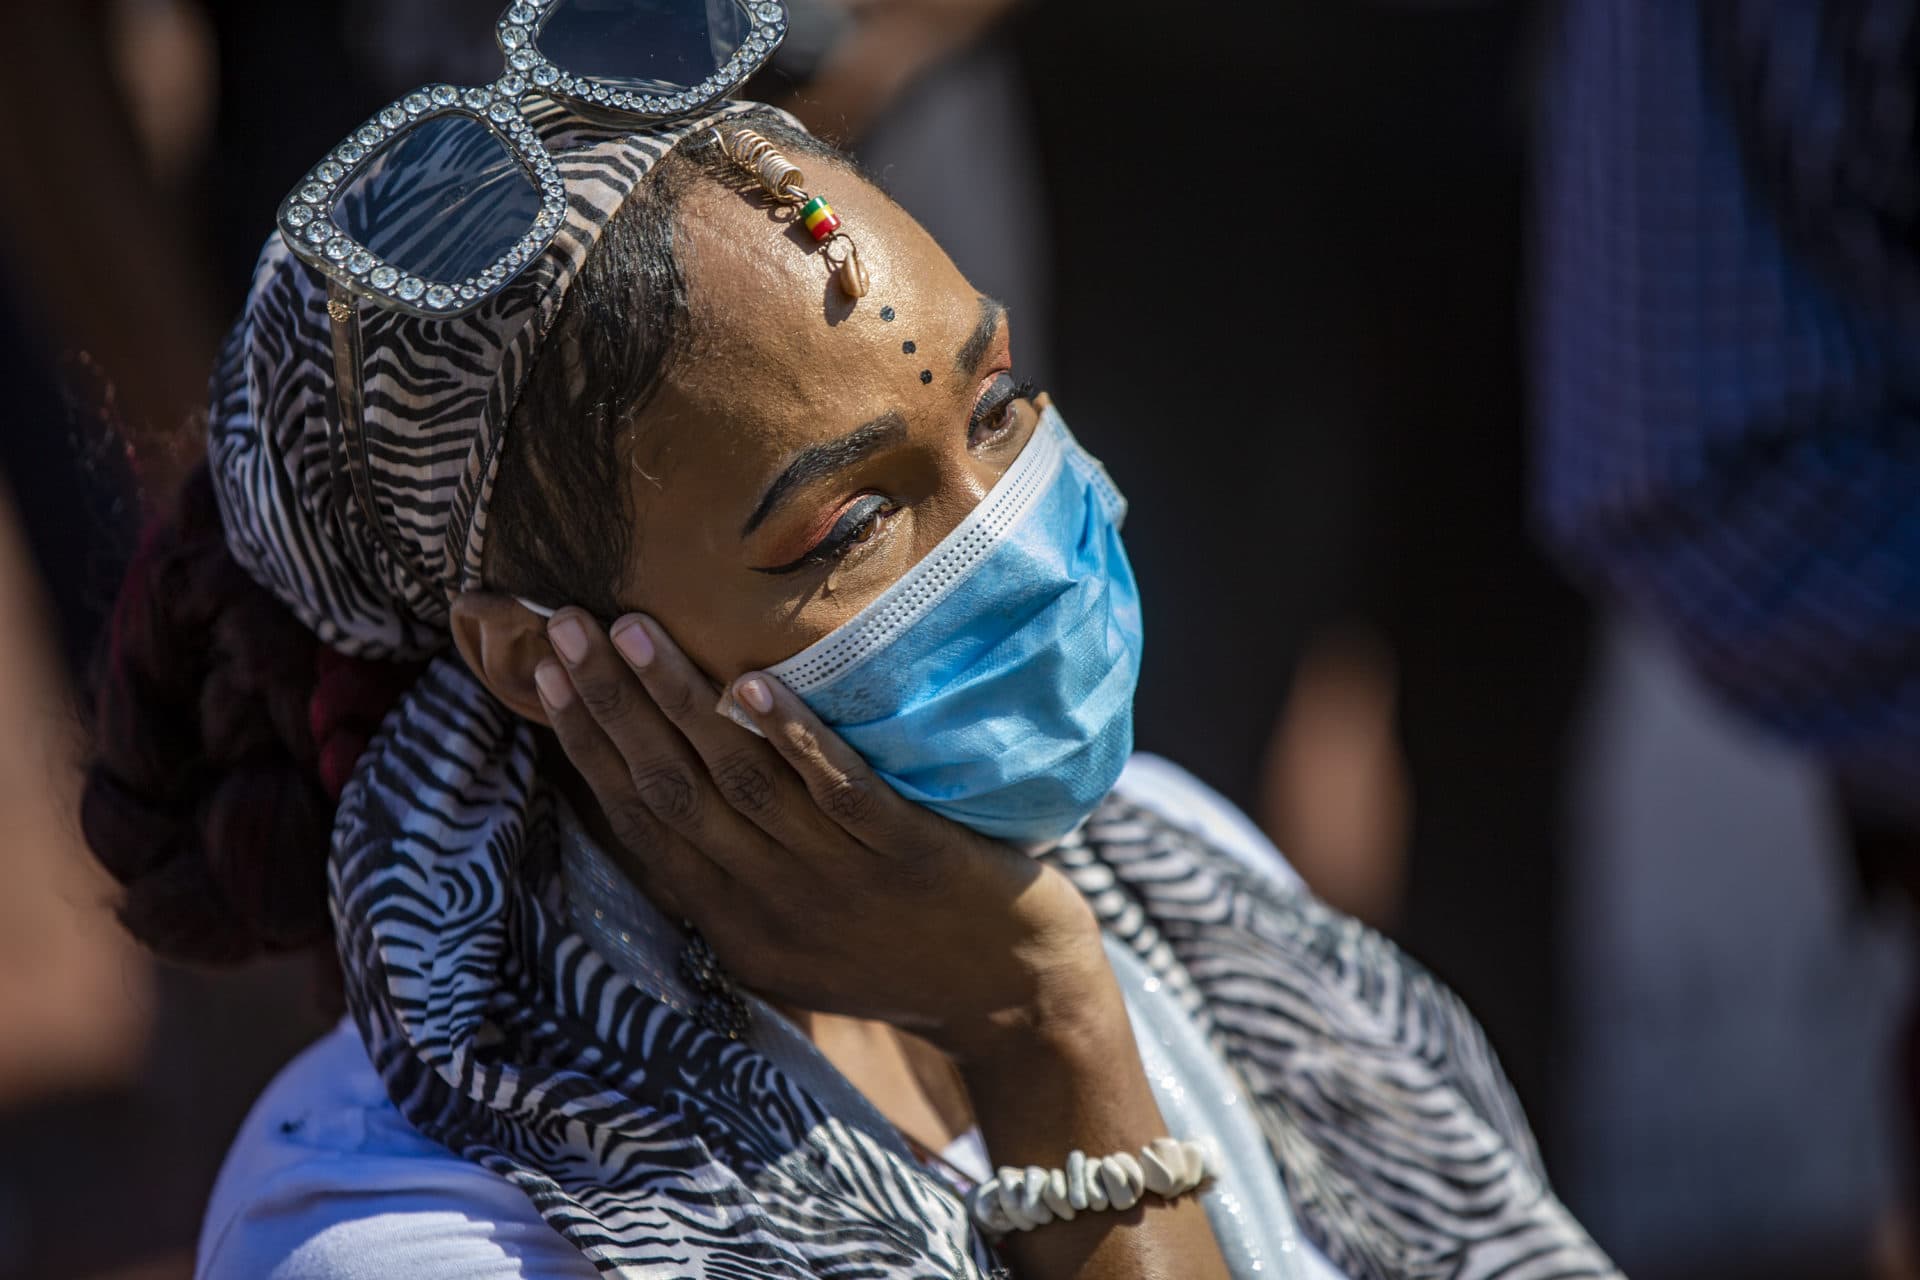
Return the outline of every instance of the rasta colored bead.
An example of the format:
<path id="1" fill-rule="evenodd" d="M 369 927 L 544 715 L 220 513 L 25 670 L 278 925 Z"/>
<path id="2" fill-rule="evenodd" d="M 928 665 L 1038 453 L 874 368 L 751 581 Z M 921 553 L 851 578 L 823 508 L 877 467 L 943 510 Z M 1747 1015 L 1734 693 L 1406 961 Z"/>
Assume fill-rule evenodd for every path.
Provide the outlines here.
<path id="1" fill-rule="evenodd" d="M 799 213 L 806 227 L 816 241 L 824 241 L 840 227 L 840 221 L 829 206 L 821 197 L 816 196 L 809 199 Z"/>

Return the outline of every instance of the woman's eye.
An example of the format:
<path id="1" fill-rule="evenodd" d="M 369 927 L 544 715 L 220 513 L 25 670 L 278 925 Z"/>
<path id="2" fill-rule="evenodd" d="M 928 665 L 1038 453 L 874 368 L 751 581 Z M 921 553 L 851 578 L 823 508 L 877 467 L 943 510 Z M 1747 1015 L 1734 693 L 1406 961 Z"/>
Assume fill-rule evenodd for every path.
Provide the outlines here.
<path id="1" fill-rule="evenodd" d="M 761 568 L 755 571 L 770 574 L 786 574 L 835 561 L 842 558 L 873 539 L 884 520 L 899 509 L 892 500 L 877 494 L 867 494 L 859 499 L 843 513 L 824 537 L 812 548 L 797 559 L 785 565 Z"/>
<path id="2" fill-rule="evenodd" d="M 787 574 L 840 560 L 874 539 L 886 519 L 900 509 L 890 498 L 870 493 L 859 498 L 844 511 L 824 537 L 802 556 L 784 565 L 755 568 L 758 573 Z M 995 377 L 978 399 L 968 423 L 968 445 L 973 448 L 999 437 L 1018 424 L 1018 403 L 1031 399 L 1035 391 L 1031 383 L 1018 382 L 1009 371 Z"/>
<path id="3" fill-rule="evenodd" d="M 996 377 L 981 396 L 969 421 L 968 436 L 969 444 L 979 444 L 1007 430 L 1014 423 L 1016 406 L 1019 401 L 1031 398 L 1034 389 L 1030 383 L 1017 382 L 1009 371 Z"/>
<path id="4" fill-rule="evenodd" d="M 879 527 L 879 523 L 889 508 L 877 507 L 864 516 L 838 543 L 836 554 L 844 554 L 856 546 L 870 540 Z"/>
<path id="5" fill-rule="evenodd" d="M 871 539 L 879 527 L 881 520 L 895 509 L 891 500 L 876 494 L 869 494 L 858 501 L 844 513 L 828 533 L 804 558 L 809 563 L 819 563 L 840 558 Z"/>

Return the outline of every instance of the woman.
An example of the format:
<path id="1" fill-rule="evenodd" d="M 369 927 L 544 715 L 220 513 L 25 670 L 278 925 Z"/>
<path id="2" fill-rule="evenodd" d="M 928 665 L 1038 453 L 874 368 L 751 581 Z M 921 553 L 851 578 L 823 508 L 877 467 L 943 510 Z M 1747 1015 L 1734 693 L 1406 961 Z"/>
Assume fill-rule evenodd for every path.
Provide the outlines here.
<path id="1" fill-rule="evenodd" d="M 165 953 L 212 960 L 334 940 L 351 1020 L 286 1069 L 236 1140 L 203 1227 L 200 1276 L 1222 1276 L 1611 1275 L 1610 1267 L 1554 1198 L 1487 1045 L 1454 1000 L 1383 942 L 1315 904 L 1238 814 L 1169 766 L 1126 761 L 1140 634 L 1116 491 L 1049 404 L 1017 381 L 1009 322 L 871 182 L 777 114 L 705 101 L 641 127 L 597 123 L 501 80 L 551 165 L 530 161 L 551 217 L 457 296 L 374 264 L 413 253 L 459 254 L 488 227 L 431 214 L 434 166 L 363 133 L 288 204 L 216 377 L 209 462 L 128 575 L 97 696 L 98 751 L 84 807 L 89 841 L 127 885 L 126 922 Z M 839 213 L 800 203 L 795 160 Z"/>

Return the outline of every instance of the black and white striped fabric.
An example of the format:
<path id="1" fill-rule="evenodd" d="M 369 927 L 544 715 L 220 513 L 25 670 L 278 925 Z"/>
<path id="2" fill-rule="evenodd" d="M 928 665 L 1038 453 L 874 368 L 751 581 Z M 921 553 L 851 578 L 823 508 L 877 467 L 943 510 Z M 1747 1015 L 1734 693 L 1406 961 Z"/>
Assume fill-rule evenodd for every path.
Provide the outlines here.
<path id="1" fill-rule="evenodd" d="M 623 976 L 569 928 L 550 802 L 536 776 L 532 734 L 450 659 L 436 663 L 386 724 L 344 796 L 330 873 L 335 917 L 353 1013 L 392 1098 L 420 1130 L 511 1181 L 604 1273 L 636 1277 L 985 1277 L 994 1263 L 959 1204 L 930 1174 L 835 1117 L 757 1051 L 709 1032 Z M 1352 1280 L 1413 1276 L 1520 1280 L 1615 1274 L 1549 1189 L 1526 1125 L 1477 1026 L 1448 992 L 1381 938 L 1297 892 L 1274 886 L 1195 835 L 1115 798 L 1049 854 L 1076 881 L 1103 920 L 1176 994 L 1244 1082 L 1307 1235 Z"/>
<path id="2" fill-rule="evenodd" d="M 1043 856 L 1061 865 L 1091 902 L 1108 932 L 1124 940 L 1178 998 L 1245 1084 L 1304 1230 L 1335 1266 L 1350 1278 L 1433 1277 L 1529 1280 L 1615 1275 L 1611 1265 L 1552 1193 L 1526 1120 L 1479 1025 L 1449 990 L 1379 934 L 1297 889 L 1282 887 L 1154 812 L 1115 796 L 1061 846 Z"/>
<path id="3" fill-rule="evenodd" d="M 647 1278 L 986 1277 L 995 1261 L 958 1202 L 919 1166 L 833 1114 L 752 1047 L 717 1036 L 628 981 L 569 927 L 551 803 L 536 775 L 532 734 L 450 657 L 440 658 L 389 717 L 341 799 L 329 871 L 332 908 L 352 1013 L 393 1102 L 419 1131 L 510 1181 L 604 1274 Z M 1302 896 L 1270 886 L 1194 835 L 1111 799 L 1084 828 L 1050 853 L 1088 895 L 1106 926 L 1160 976 L 1243 1080 L 1306 1232 L 1347 1276 L 1535 1280 L 1614 1274 L 1547 1187 L 1531 1138 L 1480 1033 L 1453 998 L 1381 939 Z M 326 285 L 275 240 L 262 257 L 248 307 L 216 371 L 210 457 L 234 554 L 329 644 L 353 655 L 418 657 L 443 651 L 448 593 L 478 585 L 489 493 L 509 412 L 527 368 L 599 230 L 662 154 L 706 120 L 636 136 L 597 131 L 555 109 L 538 122 L 570 189 L 568 222 L 552 247 L 511 289 L 470 315 L 440 320 L 362 310 L 369 502 L 343 474 Z"/>

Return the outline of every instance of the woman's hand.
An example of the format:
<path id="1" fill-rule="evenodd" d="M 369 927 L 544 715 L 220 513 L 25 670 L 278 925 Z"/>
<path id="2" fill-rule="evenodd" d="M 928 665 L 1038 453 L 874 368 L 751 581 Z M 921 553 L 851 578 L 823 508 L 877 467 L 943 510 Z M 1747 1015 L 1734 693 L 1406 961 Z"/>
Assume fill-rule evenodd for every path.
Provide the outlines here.
<path id="1" fill-rule="evenodd" d="M 763 673 L 736 679 L 731 694 L 767 736 L 758 738 L 714 710 L 715 689 L 651 619 L 630 616 L 614 623 L 612 642 L 584 611 L 564 610 L 548 626 L 558 661 L 543 660 L 535 672 L 545 710 L 565 750 L 605 811 L 626 863 L 652 897 L 699 927 L 733 977 L 766 995 L 818 1011 L 880 1019 L 918 1032 L 956 1057 L 988 1149 L 1003 1165 L 1058 1164 L 1072 1151 L 1135 1150 L 1166 1133 L 1089 906 L 1061 873 L 902 799 L 789 691 Z M 1126 1214 L 1086 1214 L 1004 1242 L 1011 1263 L 1034 1280 L 1140 1280 L 1163 1275 L 1225 1280 L 1226 1266 L 1195 1196 L 1171 1202 L 1148 1199 Z"/>
<path id="2" fill-rule="evenodd" d="M 655 900 L 698 926 L 731 976 L 759 993 L 813 1010 L 882 1020 L 916 1031 L 961 1059 L 995 1057 L 1002 1045 L 1086 1031 L 1089 1017 L 1109 1021 L 1118 1004 L 1090 908 L 1061 873 L 903 799 L 775 678 L 752 672 L 733 682 L 733 698 L 767 736 L 759 739 L 715 710 L 716 690 L 653 620 L 632 614 L 614 623 L 611 639 L 584 610 L 558 612 L 547 629 L 559 661 L 542 661 L 535 676 L 546 713 L 566 753 L 603 807 L 628 869 Z"/>

